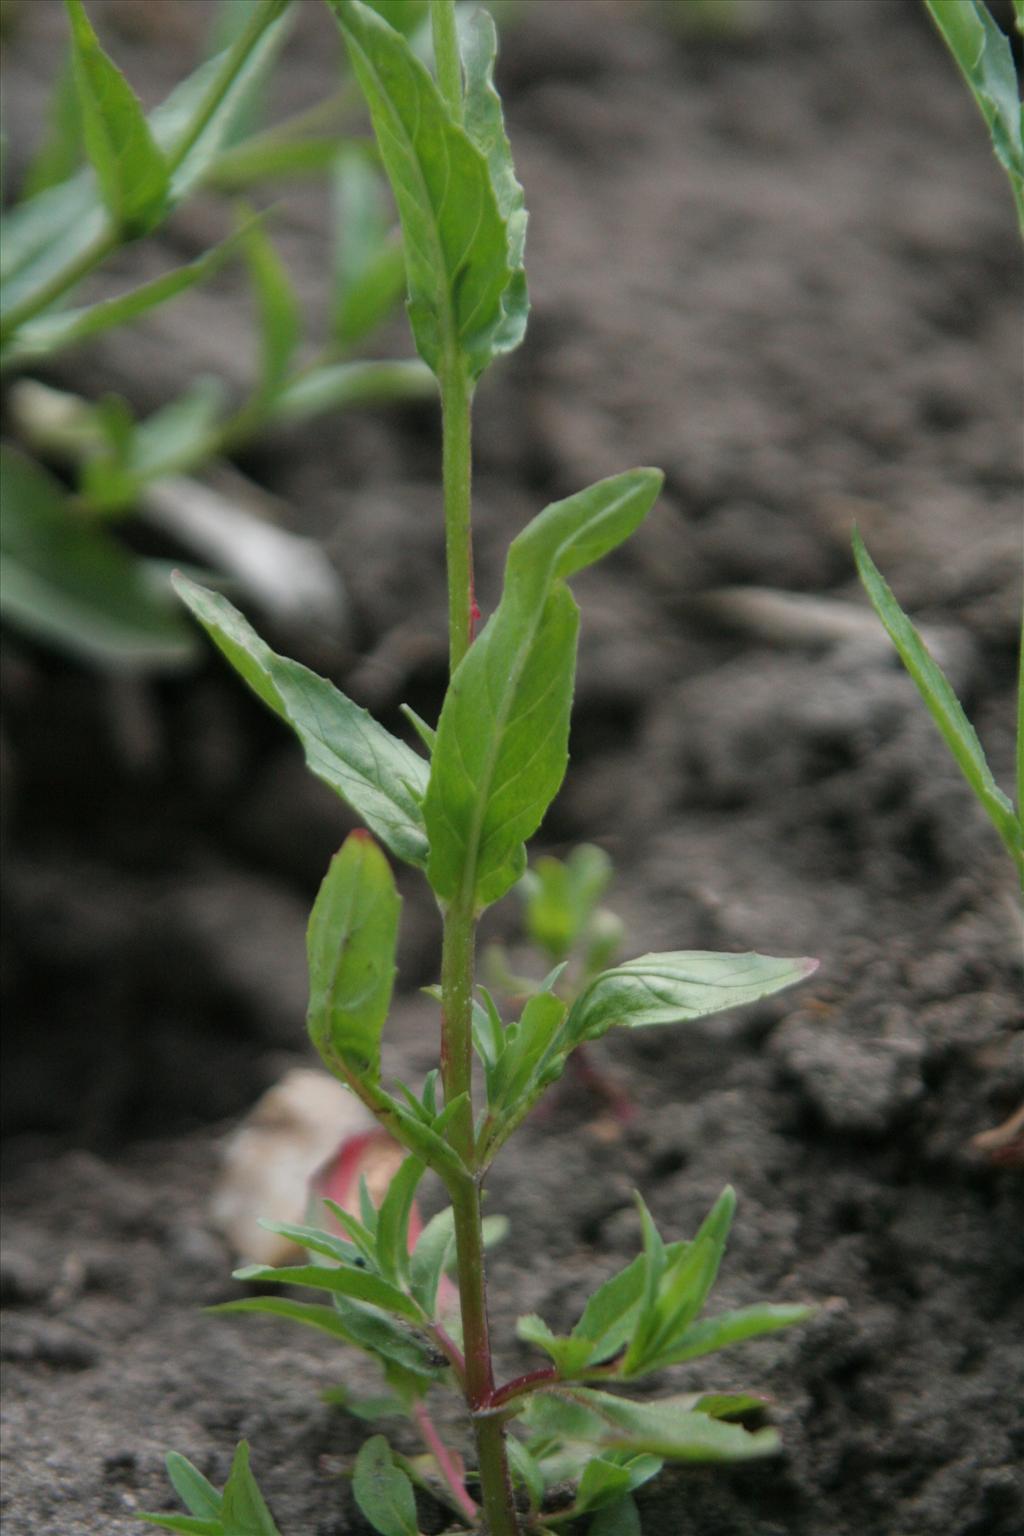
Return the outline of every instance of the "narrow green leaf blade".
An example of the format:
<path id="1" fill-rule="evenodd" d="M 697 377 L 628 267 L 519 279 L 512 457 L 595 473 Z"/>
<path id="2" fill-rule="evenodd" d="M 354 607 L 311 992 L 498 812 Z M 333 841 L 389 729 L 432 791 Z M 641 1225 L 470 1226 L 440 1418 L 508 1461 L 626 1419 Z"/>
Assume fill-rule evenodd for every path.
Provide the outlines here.
<path id="1" fill-rule="evenodd" d="M 571 1007 L 564 1031 L 573 1045 L 599 1037 L 616 1025 L 633 1028 L 695 1020 L 759 999 L 805 979 L 817 968 L 816 960 L 779 958 L 750 953 L 740 954 L 684 951 L 645 955 L 602 973 L 582 992 Z"/>
<path id="2" fill-rule="evenodd" d="M 403 291 L 405 280 L 405 259 L 400 239 L 393 239 L 383 200 L 386 193 L 379 172 L 362 153 L 344 149 L 336 158 L 332 179 L 334 225 L 332 319 L 335 338 L 342 348 L 351 348 L 364 338 L 390 313 Z"/>
<path id="3" fill-rule="evenodd" d="M 226 50 L 208 60 L 172 91 L 150 117 L 151 132 L 172 167 L 169 198 L 176 205 L 215 167 L 217 160 L 268 71 L 287 34 L 289 0 L 263 0 L 249 24 Z"/>
<path id="4" fill-rule="evenodd" d="M 439 897 L 484 907 L 502 896 L 522 874 L 526 856 L 521 845 L 537 828 L 565 773 L 575 659 L 577 609 L 562 581 L 614 548 L 638 526 L 653 504 L 663 479 L 657 470 L 639 469 L 611 478 L 548 508 L 512 542 L 500 605 L 454 674 L 441 714 L 424 811 L 431 844 L 428 878 Z"/>
<path id="5" fill-rule="evenodd" d="M 407 1157 L 392 1179 L 378 1212 L 377 1241 L 377 1257 L 383 1276 L 393 1284 L 404 1288 L 409 1276 L 408 1230 L 411 1212 L 417 1188 L 425 1171 L 425 1164 L 414 1156 Z"/>
<path id="6" fill-rule="evenodd" d="M 511 285 L 521 284 L 521 269 L 512 265 L 507 224 L 500 212 L 486 158 L 467 133 L 451 119 L 436 84 L 402 36 L 360 0 L 328 0 L 344 35 L 352 65 L 367 101 L 381 153 L 394 192 L 403 229 L 411 324 L 418 352 L 436 374 L 445 366 L 445 353 L 460 352 L 473 376 L 479 375 L 498 350 L 507 347 L 505 298 Z"/>
<path id="7" fill-rule="evenodd" d="M 405 400 L 433 399 L 437 391 L 436 381 L 424 364 L 417 360 L 384 360 L 380 361 L 359 361 L 330 364 L 300 374 L 287 384 L 275 402 L 273 415 L 280 421 L 302 420 L 326 411 Z"/>
<path id="8" fill-rule="evenodd" d="M 327 681 L 297 663 L 275 655 L 228 600 L 178 573 L 172 579 L 175 589 L 229 661 L 264 703 L 289 724 L 301 741 L 311 771 L 331 786 L 366 822 L 373 833 L 398 857 L 421 868 L 427 861 L 427 842 L 420 802 L 426 790 L 428 765 L 413 751 L 387 731 Z"/>
<path id="9" fill-rule="evenodd" d="M 224 1499 L 221 1494 L 189 1460 L 179 1453 L 171 1452 L 166 1457 L 167 1472 L 173 1487 L 192 1515 L 206 1519 L 219 1517 Z"/>
<path id="10" fill-rule="evenodd" d="M 429 1318 L 435 1315 L 437 1294 L 441 1276 L 445 1270 L 447 1257 L 454 1244 L 454 1209 L 448 1206 L 431 1218 L 421 1232 L 410 1260 L 410 1287 L 413 1295 Z"/>
<path id="11" fill-rule="evenodd" d="M 147 232 L 161 220 L 167 204 L 169 181 L 166 160 L 154 140 L 139 101 L 125 79 L 100 46 L 81 0 L 65 0 L 71 26 L 73 68 L 81 106 L 85 144 L 97 176 L 104 202 L 115 227 L 129 239 Z"/>
<path id="12" fill-rule="evenodd" d="M 415 1304 L 399 1290 L 379 1277 L 363 1270 L 317 1265 L 286 1266 L 276 1267 L 254 1264 L 234 1272 L 234 1278 L 241 1281 L 299 1285 L 323 1289 L 335 1294 L 372 1305 L 414 1321 L 419 1321 L 419 1311 Z"/>
<path id="13" fill-rule="evenodd" d="M 222 1509 L 223 1536 L 281 1536 L 279 1531 L 261 1494 L 250 1468 L 248 1443 L 242 1440 L 237 1447 L 230 1475 L 224 1489 Z"/>
<path id="14" fill-rule="evenodd" d="M 322 1303 L 300 1302 L 281 1297 L 248 1297 L 206 1308 L 211 1313 L 236 1314 L 249 1313 L 281 1317 L 328 1334 L 345 1343 L 356 1343 L 336 1308 Z"/>
<path id="15" fill-rule="evenodd" d="M 353 1492 L 360 1511 L 381 1536 L 417 1536 L 418 1530 L 413 1486 L 405 1472 L 395 1465 L 389 1445 L 384 1436 L 375 1435 L 364 1444 L 357 1457 L 353 1482 Z"/>
<path id="16" fill-rule="evenodd" d="M 491 344 L 493 355 L 506 353 L 519 345 L 525 332 L 529 308 L 524 265 L 524 255 L 527 219 L 523 189 L 515 175 L 510 146 L 505 130 L 501 102 L 494 85 L 494 70 L 497 53 L 497 32 L 491 15 L 482 8 L 471 13 L 459 36 L 465 77 L 464 127 L 486 159 L 500 214 L 506 223 L 510 266 L 514 272 L 502 300 L 503 322 L 497 328 Z"/>
<path id="17" fill-rule="evenodd" d="M 221 1519 L 209 1520 L 188 1516 L 139 1512 L 132 1517 L 148 1524 L 188 1536 L 224 1536 L 224 1527 Z"/>
<path id="18" fill-rule="evenodd" d="M 310 989 L 307 1022 L 310 1036 L 327 1068 L 344 1079 L 353 1076 L 376 1084 L 380 1075 L 380 1039 L 389 1008 L 395 972 L 395 960 L 400 902 L 387 859 L 365 831 L 355 830 L 332 861 L 312 909 L 307 936 Z"/>
<path id="19" fill-rule="evenodd" d="M 645 1366 L 648 1371 L 658 1370 L 712 1353 L 749 1339 L 785 1328 L 804 1321 L 813 1314 L 813 1308 L 796 1304 L 761 1303 L 734 1310 L 692 1323 L 681 1337 L 674 1340 Z"/>
<path id="20" fill-rule="evenodd" d="M 1009 799 L 995 782 L 976 733 L 948 681 L 928 651 L 920 635 L 901 608 L 870 556 L 856 529 L 853 536 L 853 549 L 860 577 L 874 608 L 962 773 L 1020 867 L 1024 862 L 1024 831 Z"/>
<path id="21" fill-rule="evenodd" d="M 286 382 L 290 363 L 301 336 L 301 316 L 297 297 L 285 267 L 260 222 L 251 222 L 242 237 L 244 252 L 255 295 L 260 325 L 261 347 L 261 379 L 258 396 L 264 400 L 272 400 Z"/>
<path id="22" fill-rule="evenodd" d="M 968 84 L 988 128 L 996 156 L 1007 171 L 1024 233 L 1024 147 L 1019 87 L 1010 43 L 982 0 L 925 0 L 928 10 Z"/>
<path id="23" fill-rule="evenodd" d="M 68 509 L 63 488 L 40 466 L 7 446 L 0 448 L 0 609 L 7 621 L 41 641 L 101 666 L 127 670 L 180 668 L 196 654 L 188 632 L 180 626 L 168 592 L 157 583 L 148 564 L 126 553 L 105 530 Z"/>
<path id="24" fill-rule="evenodd" d="M 215 273 L 231 255 L 235 244 L 234 238 L 229 238 L 195 260 L 112 298 L 83 307 L 44 314 L 20 327 L 4 352 L 4 362 L 24 362 L 51 355 L 57 351 L 93 338 L 114 327 L 128 323 L 185 292 Z"/>
<path id="25" fill-rule="evenodd" d="M 780 1444 L 777 1432 L 770 1428 L 749 1432 L 741 1427 L 680 1406 L 671 1399 L 641 1403 L 587 1388 L 575 1388 L 572 1393 L 575 1399 L 601 1417 L 605 1425 L 601 1441 L 608 1446 L 680 1461 L 708 1462 L 745 1460 L 776 1453 Z"/>

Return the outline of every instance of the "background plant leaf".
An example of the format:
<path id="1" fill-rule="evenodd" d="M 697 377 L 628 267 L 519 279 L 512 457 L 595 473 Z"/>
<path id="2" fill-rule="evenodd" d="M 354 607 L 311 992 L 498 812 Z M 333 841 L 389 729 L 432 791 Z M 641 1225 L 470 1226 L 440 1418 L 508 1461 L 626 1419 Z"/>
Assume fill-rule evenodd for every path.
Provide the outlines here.
<path id="1" fill-rule="evenodd" d="M 0 512 L 0 609 L 8 622 L 39 640 L 102 666 L 127 670 L 180 668 L 195 656 L 192 638 L 180 624 L 165 579 L 157 576 L 153 566 L 123 550 L 105 529 L 70 508 L 62 486 L 37 464 L 6 445 L 0 449 L 0 478 L 4 487 Z"/>
<path id="2" fill-rule="evenodd" d="M 166 208 L 170 186 L 167 163 L 155 141 L 140 103 L 122 74 L 102 50 L 81 0 L 65 0 L 71 27 L 73 69 L 79 95 L 85 145 L 98 180 L 103 200 L 115 228 L 129 239 L 149 231 L 159 222 Z"/>
<path id="3" fill-rule="evenodd" d="M 1024 234 L 1024 143 L 1019 85 L 1010 41 L 1003 33 L 983 0 L 925 0 L 929 12 L 968 84 L 988 128 L 995 153 L 1009 176 L 1021 226 Z"/>
<path id="4" fill-rule="evenodd" d="M 861 580 L 881 621 L 963 775 L 1014 858 L 1024 877 L 1024 828 L 1010 800 L 996 784 L 975 731 L 949 683 L 872 560 L 857 530 L 853 535 L 854 554 Z"/>

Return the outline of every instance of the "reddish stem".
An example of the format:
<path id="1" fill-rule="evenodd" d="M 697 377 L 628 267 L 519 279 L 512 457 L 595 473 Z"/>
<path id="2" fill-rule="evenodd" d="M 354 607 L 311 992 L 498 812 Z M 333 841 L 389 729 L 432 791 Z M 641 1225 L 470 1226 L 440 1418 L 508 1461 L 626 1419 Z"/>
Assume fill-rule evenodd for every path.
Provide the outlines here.
<path id="1" fill-rule="evenodd" d="M 452 1456 L 441 1440 L 434 1425 L 422 1403 L 418 1402 L 415 1408 L 415 1413 L 422 1437 L 432 1456 L 459 1509 L 470 1523 L 475 1522 L 478 1508 L 468 1493 Z"/>
<path id="2" fill-rule="evenodd" d="M 494 1409 L 502 1406 L 508 1402 L 531 1391 L 536 1386 L 555 1381 L 560 1377 L 556 1366 L 535 1369 L 511 1380 L 495 1390 L 492 1395 L 488 1407 Z"/>

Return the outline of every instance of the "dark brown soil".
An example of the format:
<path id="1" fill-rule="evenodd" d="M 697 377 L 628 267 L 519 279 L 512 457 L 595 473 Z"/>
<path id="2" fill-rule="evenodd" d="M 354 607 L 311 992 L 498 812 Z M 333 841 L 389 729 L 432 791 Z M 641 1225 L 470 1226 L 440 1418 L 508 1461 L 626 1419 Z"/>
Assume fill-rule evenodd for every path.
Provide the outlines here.
<path id="1" fill-rule="evenodd" d="M 666 1387 L 746 1385 L 773 1393 L 786 1454 L 754 1469 L 668 1472 L 640 1498 L 647 1536 L 1017 1536 L 1024 1527 L 1024 1231 L 1020 1176 L 971 1150 L 971 1135 L 1006 1118 L 1024 1094 L 1019 922 L 1010 867 L 867 612 L 848 553 L 855 518 L 905 604 L 931 631 L 1004 784 L 1010 783 L 1019 579 L 1020 268 L 1010 200 L 974 109 L 917 5 L 897 0 L 767 0 L 748 35 L 698 38 L 672 31 L 665 8 L 590 0 L 531 0 L 510 17 L 501 76 L 529 207 L 533 318 L 524 349 L 481 390 L 478 406 L 479 590 L 492 604 L 507 540 L 546 501 L 635 462 L 666 468 L 662 508 L 630 549 L 578 584 L 585 615 L 572 770 L 543 831 L 547 847 L 598 839 L 618 863 L 613 898 L 635 950 L 717 947 L 819 955 L 820 974 L 798 993 L 704 1026 L 609 1039 L 600 1052 L 640 1110 L 613 1141 L 601 1107 L 581 1089 L 529 1124 L 493 1174 L 491 1202 L 513 1225 L 491 1268 L 501 1371 L 538 1363 L 513 1337 L 514 1315 L 537 1310 L 558 1327 L 639 1239 L 629 1191 L 639 1186 L 666 1233 L 686 1236 L 727 1180 L 741 1200 L 718 1303 L 805 1298 L 820 1308 L 808 1326 L 673 1374 Z M 169 1505 L 162 1454 L 175 1447 L 220 1481 L 241 1435 L 286 1536 L 361 1536 L 345 1476 L 365 1428 L 319 1400 L 321 1388 L 369 1380 L 366 1365 L 267 1321 L 210 1319 L 200 1308 L 237 1292 L 205 1211 L 221 1135 L 264 1086 L 304 1053 L 303 917 L 347 812 L 301 770 L 298 751 L 214 662 L 178 681 L 118 687 L 8 636 L 3 671 L 7 800 L 4 1531 L 10 1536 L 135 1536 L 135 1510 Z M 396 728 L 403 698 L 430 716 L 443 686 L 443 598 L 432 410 L 351 416 L 258 446 L 244 461 L 335 554 L 352 606 L 346 654 L 303 653 Z M 51 378 L 86 392 L 115 387 L 148 410 L 201 370 L 244 378 L 246 303 L 228 283 L 60 365 Z M 153 100 L 189 65 L 205 6 L 110 0 L 93 8 L 116 55 Z M 426 1069 L 434 1048 L 432 1007 L 416 990 L 435 976 L 437 927 L 425 895 L 403 875 L 406 927 L 390 1061 L 407 1076 Z M 5 120 L 16 178 L 64 22 L 57 0 L 26 0 L 8 42 Z M 306 0 L 283 86 L 292 103 L 326 91 L 337 57 L 326 14 Z M 321 189 L 286 200 L 279 233 L 316 316 Z M 201 207 L 173 226 L 179 251 L 207 238 L 217 210 Z M 756 588 L 821 605 L 757 607 Z M 499 910 L 492 931 L 512 934 L 516 913 Z"/>

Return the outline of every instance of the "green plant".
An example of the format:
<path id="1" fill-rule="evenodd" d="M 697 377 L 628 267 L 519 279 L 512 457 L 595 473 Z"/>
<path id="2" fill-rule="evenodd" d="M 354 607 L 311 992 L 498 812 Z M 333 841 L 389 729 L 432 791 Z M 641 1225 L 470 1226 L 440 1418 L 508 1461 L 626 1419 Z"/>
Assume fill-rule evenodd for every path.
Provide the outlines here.
<path id="1" fill-rule="evenodd" d="M 572 1331 L 559 1336 L 535 1315 L 519 1319 L 518 1336 L 547 1356 L 547 1364 L 503 1384 L 494 1380 L 484 1275 L 483 1185 L 495 1157 L 578 1047 L 615 1027 L 640 1028 L 696 1019 L 769 995 L 808 976 L 815 961 L 676 950 L 615 963 L 593 924 L 607 866 L 593 849 L 562 866 L 541 861 L 527 885 L 527 925 L 559 967 L 582 942 L 583 962 L 564 997 L 555 970 L 507 1024 L 489 995 L 473 986 L 479 914 L 523 879 L 526 840 L 535 833 L 565 774 L 579 617 L 568 580 L 624 542 L 654 506 L 663 477 L 655 469 L 629 469 L 548 507 L 512 540 L 499 604 L 477 637 L 471 543 L 471 404 L 484 369 L 522 340 L 528 311 L 523 256 L 526 216 L 493 83 L 495 27 L 482 11 L 458 34 L 452 0 L 431 0 L 436 80 L 376 7 L 353 0 L 330 0 L 365 97 L 402 222 L 413 336 L 441 391 L 451 678 L 436 730 L 408 712 L 426 755 L 393 736 L 326 680 L 272 651 L 225 598 L 179 576 L 176 589 L 219 648 L 259 697 L 297 733 L 311 770 L 334 788 L 365 823 L 335 855 L 311 912 L 309 1032 L 323 1060 L 408 1151 L 378 1210 L 363 1187 L 358 1216 L 327 1201 L 336 1228 L 274 1226 L 306 1250 L 311 1262 L 282 1268 L 246 1267 L 238 1279 L 324 1291 L 326 1302 L 253 1295 L 217 1310 L 287 1316 L 376 1356 L 390 1392 L 385 1405 L 420 1426 L 454 1520 L 491 1536 L 558 1530 L 586 1516 L 592 1536 L 639 1531 L 632 1492 L 669 1461 L 741 1460 L 777 1450 L 776 1431 L 743 1425 L 765 1402 L 752 1394 L 688 1394 L 636 1401 L 616 1390 L 667 1368 L 803 1319 L 805 1306 L 761 1304 L 703 1317 L 733 1217 L 734 1193 L 726 1188 L 692 1240 L 665 1242 L 638 1195 L 643 1250 L 592 1295 Z M 426 876 L 442 913 L 440 1063 L 418 1090 L 382 1081 L 381 1044 L 394 978 L 399 899 L 382 845 Z M 353 1481 L 357 1504 L 380 1536 L 416 1536 L 414 1485 L 424 1474 L 375 1435 L 360 1452 Z M 425 1405 L 429 1392 L 447 1382 L 464 1395 L 477 1453 L 471 1481 L 441 1443 Z M 177 1460 L 175 1483 L 193 1517 L 148 1517 L 176 1529 L 242 1536 L 242 1528 L 211 1507 L 209 1486 L 184 1482 Z M 450 1201 L 409 1246 L 409 1219 L 426 1169 L 438 1174 Z M 458 1282 L 458 1314 L 448 1317 L 441 1281 L 450 1266 Z M 484 1081 L 482 1103 L 473 1081 L 474 1052 Z M 575 1490 L 561 1505 L 551 1492 L 569 1481 Z"/>
<path id="2" fill-rule="evenodd" d="M 365 360 L 353 355 L 397 302 L 404 279 L 403 259 L 374 154 L 332 125 L 352 95 L 351 85 L 297 118 L 261 129 L 260 112 L 269 71 L 287 36 L 291 0 L 233 0 L 221 8 L 214 53 L 148 117 L 125 78 L 101 48 L 81 0 L 66 0 L 70 26 L 70 56 L 51 103 L 49 132 L 25 177 L 22 199 L 4 215 L 0 268 L 0 368 L 20 372 L 161 306 L 208 278 L 239 252 L 248 266 L 260 328 L 259 370 L 249 397 L 231 404 L 219 379 L 205 378 L 140 422 L 119 396 L 91 402 L 15 385 L 15 412 L 30 447 L 76 466 L 77 487 L 71 492 L 39 462 L 10 444 L 0 450 L 4 486 L 0 607 L 6 620 L 38 638 L 106 666 L 175 667 L 191 657 L 195 640 L 169 590 L 164 566 L 133 554 L 110 532 L 113 524 L 134 511 L 151 486 L 235 452 L 268 428 L 344 406 L 419 396 L 433 384 L 421 363 Z M 119 249 L 160 229 L 180 203 L 201 188 L 237 195 L 273 177 L 329 172 L 335 207 L 330 336 L 310 361 L 299 358 L 303 326 L 298 299 L 260 216 L 239 206 L 236 231 L 206 255 L 116 297 L 69 309 L 65 302 L 82 281 Z M 402 8 L 401 21 L 412 32 L 425 19 L 426 5 L 413 2 Z M 89 164 L 78 165 L 83 141 Z"/>
<path id="3" fill-rule="evenodd" d="M 1007 848 L 1024 890 L 1024 618 L 1022 614 L 1016 742 L 1016 807 L 995 781 L 979 738 L 945 676 L 873 561 L 858 531 L 853 531 L 853 550 L 860 578 L 877 613 L 966 780 Z M 925 0 L 925 4 L 966 80 L 988 126 L 996 155 L 1009 177 L 1021 230 L 1024 236 L 1024 134 L 1017 76 L 1009 40 L 1000 30 L 982 0 Z M 1024 0 L 1013 0 L 1017 30 L 1024 34 Z"/>

